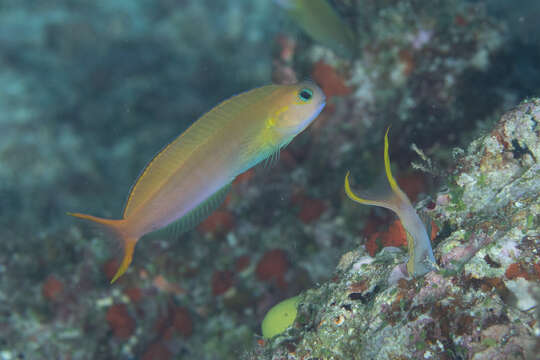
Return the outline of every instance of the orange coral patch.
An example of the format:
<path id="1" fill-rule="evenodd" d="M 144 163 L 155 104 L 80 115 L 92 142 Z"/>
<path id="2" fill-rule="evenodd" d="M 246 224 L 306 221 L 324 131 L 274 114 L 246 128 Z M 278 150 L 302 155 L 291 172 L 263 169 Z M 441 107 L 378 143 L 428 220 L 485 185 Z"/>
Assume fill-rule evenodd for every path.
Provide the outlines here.
<path id="1" fill-rule="evenodd" d="M 333 67 L 319 60 L 315 65 L 312 74 L 313 79 L 320 85 L 323 91 L 328 98 L 335 96 L 341 96 L 350 94 L 353 91 L 348 87 L 346 86 L 343 77 L 339 74 L 336 71 Z"/>
<path id="2" fill-rule="evenodd" d="M 395 220 L 390 226 L 386 232 L 383 237 L 383 247 L 392 246 L 396 247 L 403 246 L 407 246 L 407 237 L 406 232 L 399 220 Z"/>
<path id="3" fill-rule="evenodd" d="M 376 232 L 369 235 L 368 240 L 365 245 L 368 252 L 372 257 L 380 250 L 384 247 L 390 246 L 397 247 L 403 246 L 407 246 L 407 241 L 406 232 L 399 220 L 395 220 L 388 228 L 386 231 Z"/>
<path id="4" fill-rule="evenodd" d="M 440 230 L 436 223 L 432 220 L 431 221 L 431 229 L 430 240 L 434 240 L 438 234 Z"/>

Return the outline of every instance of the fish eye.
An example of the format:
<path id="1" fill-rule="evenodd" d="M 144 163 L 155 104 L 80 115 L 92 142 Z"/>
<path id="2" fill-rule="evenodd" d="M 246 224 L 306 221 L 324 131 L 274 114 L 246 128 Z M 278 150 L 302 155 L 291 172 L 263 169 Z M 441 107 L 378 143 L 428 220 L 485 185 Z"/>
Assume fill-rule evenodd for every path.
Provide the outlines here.
<path id="1" fill-rule="evenodd" d="M 312 99 L 313 95 L 313 91 L 311 89 L 307 88 L 302 88 L 298 93 L 298 97 L 300 101 L 304 102 L 308 102 Z"/>

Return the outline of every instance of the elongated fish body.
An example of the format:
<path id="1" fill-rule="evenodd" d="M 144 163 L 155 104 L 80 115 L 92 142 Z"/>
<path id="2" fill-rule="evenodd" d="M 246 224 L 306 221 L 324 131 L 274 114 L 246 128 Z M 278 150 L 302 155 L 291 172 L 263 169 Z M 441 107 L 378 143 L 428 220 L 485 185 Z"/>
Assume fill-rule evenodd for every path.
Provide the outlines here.
<path id="1" fill-rule="evenodd" d="M 112 282 L 122 275 L 130 264 L 136 241 L 146 234 L 164 227 L 178 220 L 182 221 L 188 218 L 191 227 L 208 215 L 203 208 L 208 208 L 208 202 L 222 198 L 232 180 L 241 173 L 275 154 L 313 121 L 325 106 L 325 96 L 319 87 L 310 81 L 292 85 L 268 85 L 235 96 L 223 102 L 201 117 L 183 133 L 156 155 L 145 168 L 132 188 L 121 220 L 112 220 L 76 213 L 70 215 L 99 223 L 120 240 L 124 250 L 124 258 Z"/>
<path id="2" fill-rule="evenodd" d="M 388 182 L 387 187 L 383 193 L 379 193 L 375 196 L 367 194 L 357 195 L 351 189 L 349 181 L 349 172 L 345 178 L 345 191 L 349 198 L 362 204 L 378 206 L 387 208 L 395 212 L 398 216 L 407 233 L 408 248 L 409 258 L 407 264 L 407 269 L 410 275 L 414 277 L 422 276 L 435 269 L 436 262 L 432 251 L 431 242 L 424 225 L 409 200 L 406 194 L 400 189 L 392 175 L 390 167 L 390 162 L 388 152 L 388 129 L 385 135 L 384 159 L 386 178 Z"/>
<path id="3" fill-rule="evenodd" d="M 302 30 L 314 40 L 327 47 L 334 50 L 340 55 L 349 57 L 355 55 L 355 36 L 351 29 L 340 17 L 328 2 L 327 0 L 275 0 L 276 3 L 283 8 Z"/>

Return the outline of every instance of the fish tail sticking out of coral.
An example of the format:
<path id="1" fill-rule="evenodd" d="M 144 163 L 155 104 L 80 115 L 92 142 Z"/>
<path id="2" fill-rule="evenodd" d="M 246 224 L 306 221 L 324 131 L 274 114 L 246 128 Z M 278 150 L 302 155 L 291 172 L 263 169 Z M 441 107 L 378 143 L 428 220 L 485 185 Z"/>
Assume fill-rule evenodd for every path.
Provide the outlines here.
<path id="1" fill-rule="evenodd" d="M 428 272 L 434 270 L 436 266 L 430 240 L 425 227 L 412 205 L 407 196 L 399 187 L 391 172 L 389 156 L 388 132 L 390 128 L 388 128 L 385 135 L 384 148 L 384 159 L 385 173 L 387 182 L 384 185 L 384 190 L 376 195 L 372 194 L 364 194 L 356 195 L 351 189 L 349 181 L 349 171 L 346 175 L 345 180 L 345 191 L 348 197 L 352 200 L 362 204 L 378 206 L 392 210 L 397 214 L 401 222 L 407 233 L 408 248 L 409 258 L 407 264 L 407 269 L 410 275 L 414 277 L 423 276 Z"/>
<path id="2" fill-rule="evenodd" d="M 165 227 L 172 228 L 177 235 L 194 227 L 218 207 L 225 197 L 234 178 L 263 160 L 276 158 L 275 154 L 308 126 L 325 107 L 325 96 L 320 88 L 312 81 L 291 85 L 268 85 L 241 94 L 224 101 L 193 123 L 189 128 L 154 157 L 148 164 L 132 188 L 125 207 L 122 219 L 111 220 L 78 213 L 68 214 L 98 224 L 118 239 L 124 251 L 122 263 L 110 283 L 116 281 L 127 269 L 131 262 L 136 243 L 144 235 Z"/>

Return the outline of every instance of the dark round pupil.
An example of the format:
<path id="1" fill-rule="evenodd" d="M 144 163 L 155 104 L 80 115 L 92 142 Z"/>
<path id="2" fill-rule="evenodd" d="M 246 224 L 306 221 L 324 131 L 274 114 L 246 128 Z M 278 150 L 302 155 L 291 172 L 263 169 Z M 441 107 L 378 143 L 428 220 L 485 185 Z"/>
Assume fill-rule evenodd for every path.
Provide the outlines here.
<path id="1" fill-rule="evenodd" d="M 301 98 L 302 99 L 306 101 L 312 98 L 312 93 L 311 91 L 307 89 L 302 89 L 304 90 L 301 90 L 300 94 L 299 94 Z"/>

